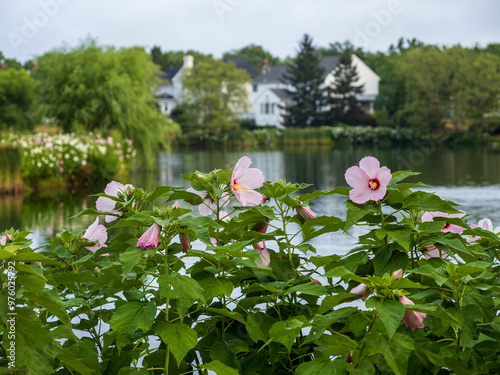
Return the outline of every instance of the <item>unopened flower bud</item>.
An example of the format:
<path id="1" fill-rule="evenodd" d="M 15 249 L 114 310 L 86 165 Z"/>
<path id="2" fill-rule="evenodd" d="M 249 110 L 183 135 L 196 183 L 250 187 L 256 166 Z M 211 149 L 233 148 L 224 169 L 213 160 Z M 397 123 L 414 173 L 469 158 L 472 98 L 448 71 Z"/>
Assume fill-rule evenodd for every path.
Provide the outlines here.
<path id="1" fill-rule="evenodd" d="M 191 249 L 190 240 L 190 238 L 188 234 L 186 233 L 179 233 L 179 238 L 183 252 L 183 253 L 187 253 L 187 251 Z"/>
<path id="2" fill-rule="evenodd" d="M 296 213 L 300 215 L 304 220 L 310 220 L 316 218 L 316 214 L 307 206 L 299 206 L 297 207 L 296 208 Z"/>

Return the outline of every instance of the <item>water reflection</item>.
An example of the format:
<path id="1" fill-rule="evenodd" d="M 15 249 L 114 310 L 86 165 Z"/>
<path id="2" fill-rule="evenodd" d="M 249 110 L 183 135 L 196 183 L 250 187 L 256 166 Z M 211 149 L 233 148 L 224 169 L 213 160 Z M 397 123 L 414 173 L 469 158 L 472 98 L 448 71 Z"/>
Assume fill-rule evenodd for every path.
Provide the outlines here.
<path id="1" fill-rule="evenodd" d="M 295 182 L 304 182 L 312 185 L 308 190 L 330 190 L 338 186 L 346 186 L 344 175 L 346 169 L 358 163 L 361 158 L 367 155 L 375 156 L 393 171 L 411 169 L 422 173 L 415 179 L 435 187 L 428 189 L 443 197 L 463 205 L 463 209 L 471 215 L 469 220 L 475 222 L 484 217 L 490 217 L 496 225 L 500 225 L 500 154 L 484 148 L 467 148 L 456 150 L 429 145 L 414 148 L 353 147 L 340 149 L 317 147 L 271 151 L 264 150 L 248 152 L 224 150 L 183 150 L 160 154 L 156 173 L 138 173 L 131 176 L 131 181 L 121 181 L 150 191 L 157 185 L 187 186 L 181 175 L 196 170 L 207 172 L 217 168 L 232 168 L 241 156 L 248 155 L 253 161 L 253 166 L 261 169 L 268 180 L 273 181 L 280 179 Z M 79 229 L 87 227 L 92 221 L 91 217 L 86 216 L 71 220 L 68 219 L 83 208 L 94 206 L 95 199 L 85 194 L 80 196 L 68 195 L 52 199 L 32 197 L 25 198 L 17 196 L 0 197 L 0 231 L 12 227 L 34 231 L 38 242 L 64 229 Z M 319 214 L 345 217 L 344 197 L 326 197 L 312 203 L 312 209 Z M 314 244 L 330 252 L 332 242 L 345 249 L 355 241 L 347 235 L 336 238 L 321 238 Z M 105 186 L 99 186 L 89 193 L 102 191 Z"/>

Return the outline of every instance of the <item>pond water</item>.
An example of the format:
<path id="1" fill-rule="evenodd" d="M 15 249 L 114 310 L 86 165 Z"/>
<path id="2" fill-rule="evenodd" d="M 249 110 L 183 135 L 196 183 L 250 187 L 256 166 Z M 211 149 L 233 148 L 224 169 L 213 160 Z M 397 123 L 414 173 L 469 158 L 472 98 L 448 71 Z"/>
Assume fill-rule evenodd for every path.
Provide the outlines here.
<path id="1" fill-rule="evenodd" d="M 157 185 L 187 186 L 181 175 L 196 170 L 207 172 L 217 168 L 231 168 L 242 155 L 249 155 L 253 161 L 253 166 L 261 169 L 268 180 L 273 181 L 283 179 L 293 182 L 304 182 L 312 185 L 308 190 L 330 190 L 339 186 L 347 186 L 344 175 L 346 169 L 357 164 L 362 157 L 369 155 L 375 156 L 392 171 L 411 170 L 422 172 L 414 181 L 420 181 L 433 186 L 426 189 L 457 203 L 469 214 L 468 221 L 475 223 L 485 217 L 492 219 L 494 226 L 500 225 L 500 153 L 484 148 L 468 148 L 453 150 L 445 147 L 430 144 L 411 148 L 406 147 L 396 148 L 356 147 L 337 149 L 315 147 L 287 149 L 274 151 L 252 151 L 248 152 L 221 150 L 183 150 L 159 154 L 157 168 L 154 173 L 142 173 L 131 176 L 131 181 L 121 181 L 150 191 Z M 56 198 L 0 196 L 0 232 L 11 227 L 32 231 L 35 244 L 45 243 L 45 239 L 64 229 L 85 229 L 94 219 L 88 216 L 69 219 L 83 208 L 94 206 L 95 198 L 75 193 Z M 319 238 L 314 244 L 320 253 L 345 252 L 356 240 L 342 233 Z M 332 215 L 345 218 L 345 197 L 325 197 L 312 202 L 311 207 L 318 215 Z M 98 187 L 90 193 L 100 192 L 105 187 Z M 354 228 L 353 236 L 358 234 Z"/>

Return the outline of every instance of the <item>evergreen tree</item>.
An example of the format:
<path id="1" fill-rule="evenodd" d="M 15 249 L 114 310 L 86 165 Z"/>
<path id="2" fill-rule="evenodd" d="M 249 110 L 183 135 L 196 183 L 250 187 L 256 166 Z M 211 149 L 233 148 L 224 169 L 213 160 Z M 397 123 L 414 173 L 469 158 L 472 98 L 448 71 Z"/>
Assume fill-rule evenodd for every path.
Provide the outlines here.
<path id="1" fill-rule="evenodd" d="M 321 87 L 323 80 L 322 76 L 324 71 L 320 64 L 320 58 L 318 53 L 312 43 L 312 39 L 309 35 L 305 34 L 302 40 L 299 44 L 299 49 L 298 53 L 284 78 L 285 82 L 292 85 L 294 89 L 292 93 L 293 104 L 285 108 L 284 122 L 284 126 L 289 127 L 306 127 L 322 125 L 322 119 L 321 112 L 323 105 L 324 98 L 323 91 Z"/>
<path id="2" fill-rule="evenodd" d="M 356 124 L 355 117 L 363 113 L 355 96 L 355 95 L 363 92 L 364 85 L 358 84 L 359 76 L 356 68 L 352 63 L 352 51 L 346 50 L 340 57 L 340 63 L 334 73 L 335 80 L 333 86 L 327 88 L 327 102 L 329 109 L 326 116 L 326 123 L 329 124 L 340 122 Z"/>

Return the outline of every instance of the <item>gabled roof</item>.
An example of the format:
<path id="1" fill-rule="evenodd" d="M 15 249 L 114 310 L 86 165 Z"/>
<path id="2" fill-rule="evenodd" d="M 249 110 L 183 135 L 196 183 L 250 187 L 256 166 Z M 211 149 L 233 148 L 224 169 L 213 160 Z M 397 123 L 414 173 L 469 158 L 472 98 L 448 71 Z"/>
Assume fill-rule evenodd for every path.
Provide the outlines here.
<path id="1" fill-rule="evenodd" d="M 259 73 L 256 68 L 252 65 L 250 63 L 246 58 L 238 56 L 226 56 L 223 61 L 227 63 L 228 62 L 233 62 L 238 69 L 242 69 L 246 71 L 250 75 L 251 79 L 252 79 L 258 75 Z"/>
<path id="2" fill-rule="evenodd" d="M 281 82 L 284 80 L 284 76 L 287 72 L 289 68 L 289 65 L 270 65 L 266 71 L 260 74 L 252 80 L 255 83 L 277 82 Z M 334 70 L 340 63 L 340 56 L 327 56 L 320 59 L 320 66 L 324 68 L 322 79 L 324 80 L 328 74 Z"/>
<path id="3" fill-rule="evenodd" d="M 277 95 L 280 99 L 287 100 L 291 100 L 292 98 L 291 92 L 287 90 L 283 89 L 271 89 L 272 92 Z"/>
<path id="4" fill-rule="evenodd" d="M 174 67 L 170 67 L 164 71 L 161 77 L 161 78 L 170 80 L 171 81 L 172 79 L 177 73 L 181 68 L 183 66 L 176 66 Z"/>

